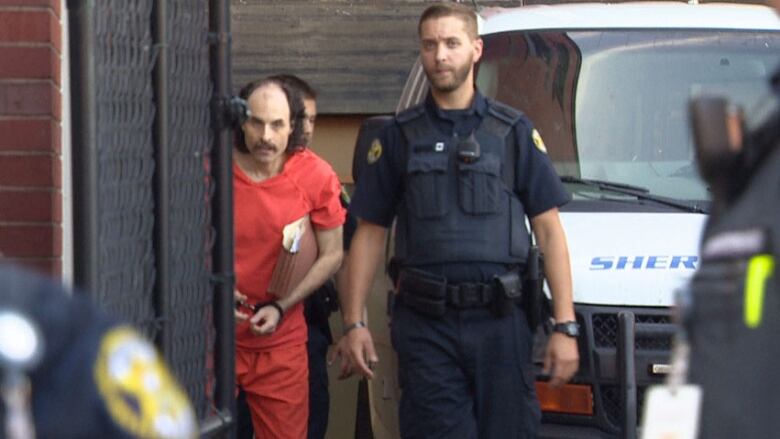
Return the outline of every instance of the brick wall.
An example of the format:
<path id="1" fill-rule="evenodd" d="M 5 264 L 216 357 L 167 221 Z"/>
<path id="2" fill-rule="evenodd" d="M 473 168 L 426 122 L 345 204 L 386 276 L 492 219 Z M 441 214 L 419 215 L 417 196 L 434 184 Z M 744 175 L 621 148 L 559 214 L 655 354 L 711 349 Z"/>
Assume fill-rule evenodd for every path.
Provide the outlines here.
<path id="1" fill-rule="evenodd" d="M 47 273 L 59 276 L 62 271 L 62 234 L 61 119 L 62 114 L 60 66 L 62 49 L 61 8 L 60 0 L 0 0 L 0 258 L 23 264 Z"/>

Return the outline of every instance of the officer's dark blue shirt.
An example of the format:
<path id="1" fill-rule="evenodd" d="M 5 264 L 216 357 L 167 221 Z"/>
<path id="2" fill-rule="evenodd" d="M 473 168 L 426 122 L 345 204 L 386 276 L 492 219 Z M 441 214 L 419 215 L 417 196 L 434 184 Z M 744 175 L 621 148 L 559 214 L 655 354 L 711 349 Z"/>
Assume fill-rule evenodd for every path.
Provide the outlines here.
<path id="1" fill-rule="evenodd" d="M 386 126 L 380 134 L 381 152 L 376 158 L 376 150 L 372 148 L 373 155 L 363 159 L 368 161 L 354 192 L 350 209 L 353 215 L 366 221 L 390 228 L 403 198 L 405 161 L 407 144 L 397 121 Z M 521 201 L 529 218 L 567 203 L 570 198 L 542 147 L 536 147 L 533 138 L 534 129 L 530 120 L 524 116 L 514 125 L 517 146 L 514 191 Z M 488 110 L 487 99 L 477 90 L 471 106 L 462 110 L 443 110 L 438 107 L 429 92 L 425 102 L 425 109 L 436 127 L 444 135 L 466 138 L 480 125 Z M 478 263 L 457 263 L 437 264 L 418 267 L 433 273 L 444 275 L 451 282 L 487 282 L 495 275 L 505 272 L 509 268 L 503 264 L 482 262 Z"/>

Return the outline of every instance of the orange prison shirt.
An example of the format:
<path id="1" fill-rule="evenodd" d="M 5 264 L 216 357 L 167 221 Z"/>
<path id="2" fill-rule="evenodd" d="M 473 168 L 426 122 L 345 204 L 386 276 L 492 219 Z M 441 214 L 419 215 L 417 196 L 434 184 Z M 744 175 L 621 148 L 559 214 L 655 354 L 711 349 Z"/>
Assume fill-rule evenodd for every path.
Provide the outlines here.
<path id="1" fill-rule="evenodd" d="M 292 154 L 287 160 L 280 174 L 260 182 L 251 181 L 236 163 L 233 167 L 235 258 L 235 269 L 237 289 L 248 297 L 248 303 L 253 304 L 274 299 L 266 291 L 278 256 L 282 247 L 282 231 L 285 226 L 308 213 L 315 229 L 329 229 L 343 225 L 345 218 L 345 211 L 340 202 L 341 186 L 335 173 L 331 166 L 309 149 L 303 149 Z M 250 332 L 248 322 L 236 327 L 236 348 L 257 352 L 306 343 L 307 333 L 302 303 L 298 303 L 288 310 L 274 333 L 268 336 L 256 336 Z"/>

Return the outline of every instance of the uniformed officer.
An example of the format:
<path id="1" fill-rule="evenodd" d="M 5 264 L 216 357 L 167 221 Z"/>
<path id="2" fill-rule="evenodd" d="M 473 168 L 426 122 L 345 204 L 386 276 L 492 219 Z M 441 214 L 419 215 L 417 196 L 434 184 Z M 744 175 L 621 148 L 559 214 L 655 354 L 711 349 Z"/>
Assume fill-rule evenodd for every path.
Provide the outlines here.
<path id="1" fill-rule="evenodd" d="M 196 419 L 186 396 L 167 370 L 155 348 L 130 327 L 109 318 L 82 296 L 69 296 L 60 284 L 13 266 L 0 263 L 0 367 L 5 383 L 17 382 L 16 390 L 3 386 L 3 398 L 0 402 L 0 437 L 85 438 L 187 438 L 197 435 Z M 19 376 L 24 376 L 29 385 L 26 392 Z M 30 401 L 20 402 L 19 395 Z"/>
<path id="2" fill-rule="evenodd" d="M 704 233 L 701 249 L 701 264 L 690 285 L 689 307 L 684 314 L 690 346 L 690 381 L 702 387 L 700 437 L 710 439 L 741 438 L 745 439 L 777 437 L 780 426 L 777 410 L 780 406 L 780 344 L 776 341 L 780 330 L 780 279 L 777 275 L 776 261 L 780 255 L 780 113 L 780 70 L 772 78 L 774 111 L 757 128 L 746 133 L 742 142 L 739 135 L 725 135 L 722 128 L 736 125 L 725 123 L 730 117 L 708 118 L 694 117 L 697 142 L 698 164 L 705 180 L 713 189 L 715 208 Z M 698 102 L 700 110 L 719 103 L 705 99 Z M 726 141 L 719 141 L 711 135 L 719 132 Z M 718 112 L 705 110 L 704 115 Z"/>
<path id="3" fill-rule="evenodd" d="M 388 228 L 396 217 L 397 294 L 391 324 L 391 337 L 397 353 L 401 388 L 400 419 L 401 435 L 406 438 L 534 438 L 541 416 L 534 390 L 534 372 L 531 359 L 532 332 L 520 307 L 513 301 L 520 289 L 519 280 L 529 249 L 529 234 L 524 222 L 527 214 L 539 245 L 546 258 L 546 271 L 553 298 L 554 317 L 564 332 L 575 321 L 568 250 L 557 209 L 570 199 L 547 157 L 541 136 L 521 112 L 486 98 L 474 88 L 474 65 L 483 53 L 474 11 L 455 2 L 428 6 L 419 20 L 420 58 L 431 87 L 425 103 L 400 113 L 371 146 L 350 209 L 359 220 L 348 259 L 348 290 L 341 295 L 345 334 L 338 344 L 343 374 L 357 373 L 373 378 L 372 366 L 378 361 L 370 333 L 362 320 L 363 309 L 384 244 Z M 578 352 L 574 333 L 555 332 L 550 337 L 544 364 L 554 386 L 566 382 L 578 369 Z"/>

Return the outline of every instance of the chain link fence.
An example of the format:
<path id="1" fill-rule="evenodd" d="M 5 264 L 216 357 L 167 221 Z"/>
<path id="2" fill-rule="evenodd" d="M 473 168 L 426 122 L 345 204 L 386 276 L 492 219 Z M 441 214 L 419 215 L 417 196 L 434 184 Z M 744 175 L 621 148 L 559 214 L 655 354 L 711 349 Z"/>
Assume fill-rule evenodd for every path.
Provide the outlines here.
<path id="1" fill-rule="evenodd" d="M 168 0 L 162 3 L 152 0 L 105 0 L 97 2 L 72 0 L 68 7 L 75 10 L 70 33 L 81 49 L 72 74 L 78 101 L 74 113 L 75 129 L 92 126 L 92 134 L 76 134 L 74 159 L 88 171 L 79 176 L 75 191 L 85 191 L 74 207 L 74 214 L 89 224 L 76 233 L 76 265 L 84 264 L 87 282 L 81 282 L 104 309 L 131 322 L 147 337 L 157 343 L 175 375 L 187 391 L 201 421 L 221 414 L 215 403 L 216 374 L 214 356 L 218 335 L 214 315 L 215 289 L 212 256 L 216 235 L 212 219 L 212 203 L 215 186 L 210 157 L 215 137 L 212 114 L 213 88 L 210 58 L 210 0 Z M 91 168 L 81 163 L 92 162 Z"/>
<path id="2" fill-rule="evenodd" d="M 168 2 L 167 29 L 168 56 L 167 83 L 169 106 L 169 151 L 170 174 L 169 183 L 170 252 L 171 258 L 168 297 L 173 315 L 168 316 L 170 335 L 173 342 L 167 355 L 175 372 L 188 391 L 201 418 L 206 412 L 211 393 L 206 384 L 214 380 L 209 361 L 213 352 L 214 333 L 211 315 L 213 290 L 210 280 L 210 257 L 212 244 L 211 209 L 210 203 L 212 186 L 208 170 L 210 150 L 212 143 L 210 104 L 212 95 L 209 66 L 208 23 L 208 3 L 203 0 L 177 0 Z"/>
<path id="3" fill-rule="evenodd" d="M 154 190 L 153 181 L 155 169 L 153 135 L 155 108 L 152 84 L 149 80 L 154 66 L 153 42 L 149 25 L 153 0 L 114 0 L 95 4 L 95 34 L 96 42 L 94 54 L 95 69 L 96 119 L 97 189 L 100 275 L 97 288 L 92 292 L 104 308 L 133 322 L 144 334 L 153 339 L 156 334 L 156 319 L 153 294 L 156 274 L 154 251 Z"/>

